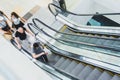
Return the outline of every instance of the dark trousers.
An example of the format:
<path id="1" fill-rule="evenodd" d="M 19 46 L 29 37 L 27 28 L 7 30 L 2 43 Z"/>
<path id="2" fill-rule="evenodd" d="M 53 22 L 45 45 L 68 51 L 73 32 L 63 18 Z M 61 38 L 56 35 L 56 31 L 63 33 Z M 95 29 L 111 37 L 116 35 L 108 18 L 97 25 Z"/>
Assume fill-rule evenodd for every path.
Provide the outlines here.
<path id="1" fill-rule="evenodd" d="M 37 60 L 47 63 L 48 61 L 47 55 L 45 55 L 47 54 L 43 55 L 38 58 L 37 59 Z"/>

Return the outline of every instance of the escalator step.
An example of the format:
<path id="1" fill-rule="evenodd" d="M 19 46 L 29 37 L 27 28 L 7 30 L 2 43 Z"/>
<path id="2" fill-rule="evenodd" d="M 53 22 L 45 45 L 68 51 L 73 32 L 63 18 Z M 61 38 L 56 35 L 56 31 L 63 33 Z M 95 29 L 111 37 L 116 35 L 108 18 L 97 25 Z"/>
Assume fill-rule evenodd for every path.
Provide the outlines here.
<path id="1" fill-rule="evenodd" d="M 51 54 L 49 55 L 48 56 L 49 63 L 52 67 L 61 57 L 59 55 Z"/>
<path id="2" fill-rule="evenodd" d="M 77 66 L 77 63 L 74 61 L 72 61 L 71 64 L 67 65 L 69 66 L 65 68 L 65 71 L 69 73 Z"/>
<path id="3" fill-rule="evenodd" d="M 82 41 L 80 42 L 84 41 L 85 38 L 83 37 L 77 37 L 76 41 L 77 40 L 78 41 Z"/>
<path id="4" fill-rule="evenodd" d="M 70 61 L 72 60 L 68 59 L 62 63 L 59 67 L 59 68 L 63 70 L 67 67 L 68 67 L 68 65 L 72 62 Z"/>
<path id="5" fill-rule="evenodd" d="M 97 45 L 100 45 L 105 44 L 103 43 L 107 40 L 103 39 L 98 39 L 96 42 Z"/>
<path id="6" fill-rule="evenodd" d="M 56 56 L 55 54 L 48 54 L 47 56 L 50 61 L 53 61 Z"/>
<path id="7" fill-rule="evenodd" d="M 56 62 L 62 57 L 58 55 L 54 58 L 55 62 Z"/>
<path id="8" fill-rule="evenodd" d="M 96 44 L 96 41 L 99 39 L 95 38 L 91 38 L 89 41 L 89 43 L 94 44 Z"/>
<path id="9" fill-rule="evenodd" d="M 111 80 L 120 80 L 120 77 L 116 75 L 115 74 Z"/>
<path id="10" fill-rule="evenodd" d="M 111 46 L 112 45 L 114 41 L 112 40 L 106 40 L 104 43 L 104 45 L 109 46 Z"/>
<path id="11" fill-rule="evenodd" d="M 62 57 L 58 60 L 58 62 L 53 66 L 57 68 L 66 60 L 66 59 Z"/>
<path id="12" fill-rule="evenodd" d="M 120 47 L 120 41 L 116 41 L 112 44 L 114 45 L 110 45 L 116 48 L 117 49 L 119 49 Z"/>
<path id="13" fill-rule="evenodd" d="M 85 66 L 81 63 L 79 63 L 71 72 L 70 74 L 77 77 L 78 74 L 83 70 Z"/>
<path id="14" fill-rule="evenodd" d="M 86 79 L 87 80 L 97 80 L 102 73 L 102 72 L 97 69 L 98 68 L 95 68 Z"/>
<path id="15" fill-rule="evenodd" d="M 91 75 L 89 74 L 93 71 L 93 67 L 92 69 L 88 64 L 78 75 L 78 77 L 77 75 L 78 79 L 83 80 L 85 80 L 88 75 Z"/>
<path id="16" fill-rule="evenodd" d="M 111 80 L 112 78 L 112 77 L 109 73 L 108 74 L 105 70 L 100 77 L 99 76 L 98 80 Z"/>
<path id="17" fill-rule="evenodd" d="M 85 37 L 83 41 L 83 42 L 90 43 L 88 41 L 92 38 L 86 37 Z"/>

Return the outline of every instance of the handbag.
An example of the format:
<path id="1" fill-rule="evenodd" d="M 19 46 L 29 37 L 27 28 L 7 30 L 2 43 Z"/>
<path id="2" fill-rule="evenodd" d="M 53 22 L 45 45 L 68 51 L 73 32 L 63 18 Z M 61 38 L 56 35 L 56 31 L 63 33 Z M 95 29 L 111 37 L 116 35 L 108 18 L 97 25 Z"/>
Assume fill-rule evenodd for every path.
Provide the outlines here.
<path id="1" fill-rule="evenodd" d="M 8 33 L 3 34 L 4 38 L 8 40 L 9 40 L 13 39 L 12 34 L 11 30 L 10 32 L 9 30 Z"/>

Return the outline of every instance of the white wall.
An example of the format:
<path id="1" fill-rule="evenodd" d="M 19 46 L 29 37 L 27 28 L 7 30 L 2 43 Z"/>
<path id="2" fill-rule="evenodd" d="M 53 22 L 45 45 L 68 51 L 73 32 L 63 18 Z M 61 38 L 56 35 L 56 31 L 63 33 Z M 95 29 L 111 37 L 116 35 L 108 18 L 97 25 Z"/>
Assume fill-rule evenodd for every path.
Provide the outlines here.
<path id="1" fill-rule="evenodd" d="M 67 9 L 67 10 L 71 11 L 72 10 L 78 5 L 80 0 L 65 0 L 66 5 Z"/>
<path id="2" fill-rule="evenodd" d="M 95 11 L 101 13 L 120 13 L 120 0 L 94 0 L 95 2 Z M 118 23 L 120 23 L 120 15 L 108 15 L 110 16 L 105 16 L 112 20 Z"/>
<path id="3" fill-rule="evenodd" d="M 72 12 L 82 14 L 86 14 L 95 13 L 94 9 L 95 9 L 94 5 L 94 1 L 88 0 L 81 0 L 77 3 L 80 3 L 74 8 L 76 9 L 72 10 Z M 83 16 L 77 16 L 69 15 L 69 19 L 70 17 L 71 19 L 79 24 L 81 24 L 85 25 L 89 20 L 92 16 L 85 16 L 87 17 Z"/>
<path id="4" fill-rule="evenodd" d="M 66 2 L 66 4 L 68 8 L 68 10 L 72 11 L 72 12 L 81 14 L 84 13 L 82 14 L 96 13 L 96 12 L 103 13 L 120 13 L 120 0 L 73 0 L 75 1 L 71 0 L 65 0 Z M 91 16 L 84 17 L 86 16 L 82 17 L 81 17 L 69 15 L 70 16 L 68 17 L 79 24 L 81 24 L 85 25 L 91 17 Z M 105 16 L 112 20 L 118 23 L 120 23 L 120 15 L 108 15 L 110 16 Z"/>

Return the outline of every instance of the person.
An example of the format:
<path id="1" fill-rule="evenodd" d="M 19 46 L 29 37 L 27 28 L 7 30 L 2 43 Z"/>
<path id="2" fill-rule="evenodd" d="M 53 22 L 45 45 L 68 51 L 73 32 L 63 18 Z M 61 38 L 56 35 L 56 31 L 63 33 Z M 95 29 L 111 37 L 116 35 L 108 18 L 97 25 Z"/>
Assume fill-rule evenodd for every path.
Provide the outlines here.
<path id="1" fill-rule="evenodd" d="M 8 17 L 1 11 L 0 12 L 0 32 L 4 35 L 5 39 L 6 37 L 7 39 L 9 34 L 9 39 L 12 39 L 12 35 L 11 28 L 8 23 L 8 19 L 7 21 Z"/>
<path id="2" fill-rule="evenodd" d="M 11 29 L 10 28 L 8 24 L 7 20 L 3 12 L 1 10 L 0 13 L 0 31 L 3 33 L 9 33 L 7 32 Z"/>
<path id="3" fill-rule="evenodd" d="M 15 34 L 15 42 L 16 42 L 19 49 L 21 49 L 22 46 L 20 45 L 22 44 L 23 46 L 27 44 L 25 43 L 30 43 L 30 45 L 34 45 L 32 44 L 36 41 L 35 36 L 32 35 L 28 32 L 30 31 L 25 30 L 27 29 L 23 27 L 19 27 Z M 21 42 L 21 43 L 20 43 L 20 42 Z"/>
<path id="4" fill-rule="evenodd" d="M 20 28 L 18 27 L 23 27 L 26 21 L 24 18 L 20 17 L 17 13 L 13 12 L 11 14 L 12 27 L 16 29 Z"/>
<path id="5" fill-rule="evenodd" d="M 23 27 L 25 25 L 26 21 L 25 19 L 19 16 L 16 12 L 12 12 L 11 15 L 12 27 L 13 28 L 17 29 L 16 30 L 20 27 Z M 32 35 L 34 35 L 30 29 L 26 27 L 26 30 Z"/>
<path id="6" fill-rule="evenodd" d="M 58 0 L 61 8 L 65 9 L 66 11 L 66 8 L 65 1 L 63 0 Z"/>
<path id="7" fill-rule="evenodd" d="M 47 54 L 48 53 L 44 51 L 42 46 L 38 45 L 40 44 L 36 42 L 36 43 L 33 44 L 33 51 L 32 49 L 33 53 L 32 51 L 32 57 L 43 62 L 48 62 Z"/>

